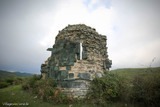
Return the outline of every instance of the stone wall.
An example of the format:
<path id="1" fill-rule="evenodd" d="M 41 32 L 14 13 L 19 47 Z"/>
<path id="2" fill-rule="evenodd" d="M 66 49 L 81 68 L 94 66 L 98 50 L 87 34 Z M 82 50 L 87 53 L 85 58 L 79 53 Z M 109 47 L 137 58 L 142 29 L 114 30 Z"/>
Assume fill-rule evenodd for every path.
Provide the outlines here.
<path id="1" fill-rule="evenodd" d="M 44 64 L 41 65 L 41 69 L 42 77 L 45 78 L 52 78 L 59 81 L 68 81 L 68 85 L 70 83 L 69 81 L 72 80 L 81 80 L 81 84 L 85 84 L 84 80 L 89 81 L 96 77 L 100 77 L 102 76 L 104 71 L 108 70 L 111 66 L 112 62 L 108 58 L 107 48 L 106 45 L 107 45 L 106 41 L 107 39 L 105 35 L 98 34 L 95 29 L 90 27 L 83 24 L 79 24 L 77 25 L 69 25 L 60 31 L 56 37 L 56 39 L 55 43 L 52 48 L 49 48 L 46 50 L 51 51 L 51 56 L 46 60 Z M 69 87 L 73 89 L 69 89 L 71 90 L 77 90 L 82 89 L 79 85 L 79 89 L 77 89 L 74 87 Z M 75 82 L 70 82 L 72 83 L 74 83 Z"/>
<path id="2" fill-rule="evenodd" d="M 64 92 L 67 96 L 71 97 L 78 98 L 84 98 L 87 93 L 90 83 L 90 81 L 81 79 L 76 79 L 72 80 L 67 80 L 61 81 L 60 85 L 62 85 L 60 87 L 63 93 Z"/>

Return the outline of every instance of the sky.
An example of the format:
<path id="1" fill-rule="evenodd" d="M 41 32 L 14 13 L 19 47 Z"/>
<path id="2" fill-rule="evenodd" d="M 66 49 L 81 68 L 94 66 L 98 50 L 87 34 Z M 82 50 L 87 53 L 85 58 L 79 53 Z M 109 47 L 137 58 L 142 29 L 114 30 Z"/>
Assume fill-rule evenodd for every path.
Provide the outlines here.
<path id="1" fill-rule="evenodd" d="M 40 74 L 40 65 L 52 54 L 48 51 L 46 51 L 47 48 L 52 47 L 55 41 L 55 38 L 59 31 L 61 30 L 69 24 L 85 24 L 94 28 L 95 28 L 98 33 L 107 36 L 107 43 L 109 59 L 111 59 L 113 64 L 111 69 L 124 68 L 140 68 L 152 66 L 153 67 L 160 67 L 160 20 L 160 0 L 0 0 L 0 69 L 14 71 L 33 73 Z"/>

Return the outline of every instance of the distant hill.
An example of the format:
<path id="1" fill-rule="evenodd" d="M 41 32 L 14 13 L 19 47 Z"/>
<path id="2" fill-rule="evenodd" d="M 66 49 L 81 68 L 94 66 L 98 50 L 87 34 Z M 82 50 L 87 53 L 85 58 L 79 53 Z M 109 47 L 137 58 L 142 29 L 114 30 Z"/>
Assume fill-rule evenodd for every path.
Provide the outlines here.
<path id="1" fill-rule="evenodd" d="M 123 68 L 119 69 L 111 70 L 111 72 L 114 72 L 122 74 L 132 73 L 136 73 L 140 74 L 138 73 L 149 72 L 147 73 L 152 72 L 160 72 L 160 67 L 153 67 L 149 68 Z"/>
<path id="2" fill-rule="evenodd" d="M 152 75 L 152 76 L 156 75 L 160 75 L 160 67 L 152 67 L 150 68 L 125 68 L 112 70 L 109 72 L 114 73 L 115 73 L 126 78 L 129 78 L 131 81 L 134 77 L 139 76 L 143 76 Z"/>
<path id="3" fill-rule="evenodd" d="M 14 72 L 7 71 L 3 70 L 0 70 L 0 80 L 8 78 L 21 77 L 28 77 L 33 75 L 34 74 L 28 73 Z"/>
<path id="4" fill-rule="evenodd" d="M 13 72 L 16 76 L 25 77 L 32 76 L 34 74 L 29 73 L 25 73 L 17 72 Z"/>

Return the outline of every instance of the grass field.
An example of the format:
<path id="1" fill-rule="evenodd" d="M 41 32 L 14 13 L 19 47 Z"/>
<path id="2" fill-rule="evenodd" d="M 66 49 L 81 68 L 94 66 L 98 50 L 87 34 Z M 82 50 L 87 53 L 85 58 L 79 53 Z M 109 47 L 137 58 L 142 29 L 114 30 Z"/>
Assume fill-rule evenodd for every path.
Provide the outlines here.
<path id="1" fill-rule="evenodd" d="M 131 81 L 132 81 L 135 76 L 144 76 L 142 77 L 150 75 L 154 76 L 159 75 L 160 75 L 160 67 L 155 67 L 157 68 L 130 68 L 118 69 L 109 71 L 112 73 L 115 73 L 126 78 Z"/>
<path id="2" fill-rule="evenodd" d="M 12 105 L 16 106 L 17 105 L 22 105 L 32 107 L 53 107 L 53 105 L 49 103 L 44 102 L 38 99 L 37 100 L 35 96 L 29 94 L 21 89 L 21 85 L 13 85 L 15 86 L 11 86 L 3 89 L 0 89 L 0 103 L 1 101 L 0 107 L 4 106 L 8 106 L 10 105 L 12 107 Z M 67 106 L 63 106 L 61 107 L 65 107 Z"/>
<path id="3" fill-rule="evenodd" d="M 83 105 L 82 103 L 80 104 L 60 104 L 56 105 L 53 103 L 45 102 L 41 100 L 36 98 L 36 95 L 30 95 L 32 94 L 28 93 L 27 92 L 22 90 L 21 85 L 12 85 L 14 86 L 10 86 L 6 88 L 0 89 L 0 107 L 21 107 L 19 106 L 26 107 L 93 107 L 89 105 Z"/>
<path id="4" fill-rule="evenodd" d="M 22 90 L 22 89 L 21 85 L 11 85 L 13 86 L 8 86 L 10 87 L 0 89 L 0 107 L 17 107 L 21 106 L 26 107 L 92 107 L 95 105 L 87 105 L 82 103 L 84 102 L 80 102 L 79 104 L 68 104 L 56 105 L 53 103 L 45 102 L 40 99 L 37 98 L 36 95 L 33 95 L 29 93 L 26 91 Z M 152 76 L 160 75 L 160 67 L 156 68 L 135 68 L 119 69 L 110 71 L 110 73 L 115 73 L 126 78 L 130 81 L 136 76 L 143 76 L 154 75 Z M 106 107 L 135 107 L 135 106 L 127 104 L 121 103 L 113 103 L 115 104 L 110 104 Z"/>

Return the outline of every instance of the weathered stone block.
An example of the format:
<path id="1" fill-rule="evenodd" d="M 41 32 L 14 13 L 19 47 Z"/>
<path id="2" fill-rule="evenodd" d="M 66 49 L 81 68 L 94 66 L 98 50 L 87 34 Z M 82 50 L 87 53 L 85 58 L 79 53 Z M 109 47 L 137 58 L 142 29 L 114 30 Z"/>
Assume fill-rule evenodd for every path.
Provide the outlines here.
<path id="1" fill-rule="evenodd" d="M 58 71 L 59 69 L 59 67 L 58 66 L 54 66 L 53 69 L 54 71 Z"/>
<path id="2" fill-rule="evenodd" d="M 61 74 L 60 79 L 62 80 L 68 78 L 68 72 L 65 70 L 59 71 L 61 73 L 60 76 Z"/>
<path id="3" fill-rule="evenodd" d="M 71 66 L 66 66 L 66 70 L 68 71 L 71 70 Z"/>
<path id="4" fill-rule="evenodd" d="M 91 75 L 88 73 L 79 73 L 78 76 L 79 78 L 84 79 L 90 80 L 91 79 Z"/>
<path id="5" fill-rule="evenodd" d="M 74 73 L 69 73 L 69 78 L 74 78 Z"/>

